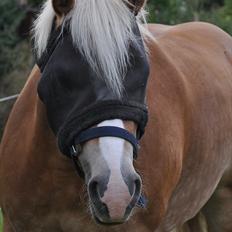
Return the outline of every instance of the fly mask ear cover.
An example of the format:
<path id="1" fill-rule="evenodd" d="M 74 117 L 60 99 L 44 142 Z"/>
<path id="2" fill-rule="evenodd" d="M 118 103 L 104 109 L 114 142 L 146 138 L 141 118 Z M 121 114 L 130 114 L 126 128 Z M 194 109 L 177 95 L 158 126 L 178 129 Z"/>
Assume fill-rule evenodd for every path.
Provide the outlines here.
<path id="1" fill-rule="evenodd" d="M 145 97 L 147 81 L 149 73 L 149 66 L 143 43 L 137 23 L 136 22 L 133 30 L 137 38 L 137 43 L 132 42 L 129 49 L 130 57 L 130 65 L 128 65 L 127 73 L 123 80 L 124 91 L 121 99 L 118 98 L 106 84 L 103 78 L 97 76 L 83 56 L 73 45 L 71 34 L 66 28 L 60 36 L 60 29 L 53 30 L 49 40 L 47 50 L 37 62 L 42 74 L 38 87 L 38 94 L 46 107 L 49 124 L 58 139 L 58 144 L 60 149 L 63 154 L 70 156 L 70 148 L 74 143 L 75 139 L 82 131 L 95 125 L 105 120 L 116 119 L 129 120 L 133 121 L 138 125 L 137 136 L 139 138 L 143 135 L 148 116 L 147 107 L 145 103 Z"/>

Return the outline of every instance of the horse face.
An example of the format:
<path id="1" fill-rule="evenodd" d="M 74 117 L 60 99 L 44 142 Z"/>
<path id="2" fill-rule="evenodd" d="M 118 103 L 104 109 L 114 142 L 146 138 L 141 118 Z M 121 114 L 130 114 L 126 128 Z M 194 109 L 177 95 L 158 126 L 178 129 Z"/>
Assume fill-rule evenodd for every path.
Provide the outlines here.
<path id="1" fill-rule="evenodd" d="M 42 72 L 42 77 L 38 86 L 38 95 L 46 106 L 49 124 L 57 137 L 60 151 L 70 157 L 71 148 L 76 142 L 76 137 L 84 130 L 102 121 L 98 126 L 113 126 L 123 128 L 133 133 L 137 132 L 138 139 L 142 136 L 147 122 L 147 108 L 145 102 L 145 94 L 147 81 L 149 74 L 149 66 L 138 24 L 123 2 L 117 1 L 103 0 L 105 1 L 97 1 L 94 10 L 97 15 L 96 19 L 100 19 L 96 25 L 97 30 L 93 30 L 92 21 L 88 20 L 84 30 L 78 31 L 83 25 L 76 26 L 76 22 L 83 22 L 84 15 L 87 6 L 92 10 L 92 5 L 81 4 L 75 10 L 82 9 L 70 18 L 70 27 L 66 30 L 67 24 L 64 28 L 63 36 L 59 36 L 54 49 L 49 51 L 37 62 Z M 98 222 L 107 224 L 122 223 L 128 219 L 140 196 L 141 186 L 141 180 L 133 166 L 133 149 L 130 143 L 122 139 L 114 137 L 102 137 L 85 143 L 79 158 L 80 163 L 85 175 L 92 213 Z M 113 18 L 108 14 L 105 18 L 101 10 L 103 3 L 115 13 Z M 35 37 L 37 41 L 41 41 L 39 28 L 43 29 L 43 19 L 37 23 Z M 104 121 L 113 118 L 123 118 L 135 122 L 138 128 L 131 122 L 124 123 L 120 120 Z M 81 42 L 90 40 L 87 38 L 95 38 L 99 43 L 87 44 Z M 66 5 L 54 0 L 53 9 Z M 61 27 L 57 27 L 50 38 L 60 33 Z M 49 0 L 48 11 L 52 7 Z M 120 9 L 120 14 L 116 14 L 116 9 Z M 80 1 L 86 0 L 75 0 L 75 5 Z M 110 24 L 118 26 L 108 28 Z M 103 49 L 102 37 L 105 41 Z M 124 86 L 118 91 L 120 84 Z M 74 2 L 66 1 L 67 5 Z M 61 17 L 60 10 L 56 10 Z M 125 73 L 119 72 L 126 69 Z M 47 16 L 47 10 L 43 15 Z M 54 19 L 54 11 L 51 18 Z M 58 24 L 63 20 L 57 20 Z M 110 5 L 109 2 L 116 3 Z M 99 69 L 95 70 L 98 65 Z M 71 29 L 73 33 L 69 33 Z M 121 81 L 123 75 L 123 83 Z M 115 46 L 115 51 L 112 51 Z"/>
<path id="2" fill-rule="evenodd" d="M 112 137 L 103 137 L 87 142 L 83 147 L 83 149 L 79 159 L 85 175 L 85 181 L 87 185 L 91 211 L 96 221 L 102 224 L 116 224 L 125 222 L 129 217 L 133 208 L 137 202 L 140 195 L 141 187 L 141 181 L 140 177 L 136 172 L 133 166 L 133 149 L 131 145 L 123 139 Z M 134 123 L 130 122 L 123 123 L 122 120 L 117 120 L 104 121 L 97 126 L 117 126 L 128 130 L 132 133 L 135 133 L 135 127 Z"/>

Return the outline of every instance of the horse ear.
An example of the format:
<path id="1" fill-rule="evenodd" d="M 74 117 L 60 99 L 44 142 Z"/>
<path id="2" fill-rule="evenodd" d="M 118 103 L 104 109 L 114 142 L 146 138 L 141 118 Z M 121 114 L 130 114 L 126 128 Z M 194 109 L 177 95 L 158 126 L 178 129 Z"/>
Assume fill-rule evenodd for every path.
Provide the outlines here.
<path id="1" fill-rule="evenodd" d="M 147 0 L 127 0 L 129 8 L 132 10 L 130 11 L 133 11 L 136 16 L 145 4 L 146 4 Z"/>
<path id="2" fill-rule="evenodd" d="M 52 0 L 53 7 L 56 13 L 61 16 L 61 15 L 65 15 L 73 8 L 75 1 L 76 0 Z"/>

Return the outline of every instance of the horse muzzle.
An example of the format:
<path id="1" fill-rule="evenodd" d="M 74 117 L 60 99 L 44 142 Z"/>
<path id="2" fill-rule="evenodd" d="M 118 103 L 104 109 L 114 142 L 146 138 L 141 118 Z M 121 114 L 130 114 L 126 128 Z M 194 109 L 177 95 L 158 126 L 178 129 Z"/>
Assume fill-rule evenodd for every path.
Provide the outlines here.
<path id="1" fill-rule="evenodd" d="M 106 186 L 105 181 L 100 180 L 102 178 L 94 178 L 89 182 L 88 186 L 88 190 L 90 202 L 92 213 L 97 223 L 106 225 L 110 225 L 121 224 L 127 221 L 133 209 L 136 205 L 139 199 L 141 192 L 141 179 L 137 173 L 129 176 L 127 180 L 127 184 L 123 183 L 117 183 L 109 181 Z"/>

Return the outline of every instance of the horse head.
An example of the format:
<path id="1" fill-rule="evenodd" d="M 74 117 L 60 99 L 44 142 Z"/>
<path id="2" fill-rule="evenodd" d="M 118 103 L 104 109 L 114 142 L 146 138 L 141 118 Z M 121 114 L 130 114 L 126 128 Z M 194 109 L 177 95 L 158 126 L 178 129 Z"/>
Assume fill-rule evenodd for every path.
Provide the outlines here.
<path id="1" fill-rule="evenodd" d="M 130 2 L 111 1 L 107 0 L 99 1 L 90 1 L 54 0 L 47 2 L 43 11 L 35 24 L 35 45 L 37 52 L 37 63 L 40 68 L 42 76 L 38 86 L 38 93 L 40 98 L 46 106 L 49 124 L 58 139 L 58 144 L 61 152 L 73 160 L 79 173 L 84 177 L 88 192 L 91 211 L 94 217 L 99 223 L 108 224 L 122 223 L 127 221 L 140 197 L 141 191 L 141 178 L 134 169 L 133 162 L 137 155 L 138 139 L 142 136 L 147 120 L 147 108 L 145 102 L 145 96 L 149 67 L 143 41 L 136 18 L 129 8 Z M 135 5 L 137 10 L 142 6 L 141 1 L 137 1 L 139 5 Z M 110 14 L 106 10 L 110 10 Z"/>

